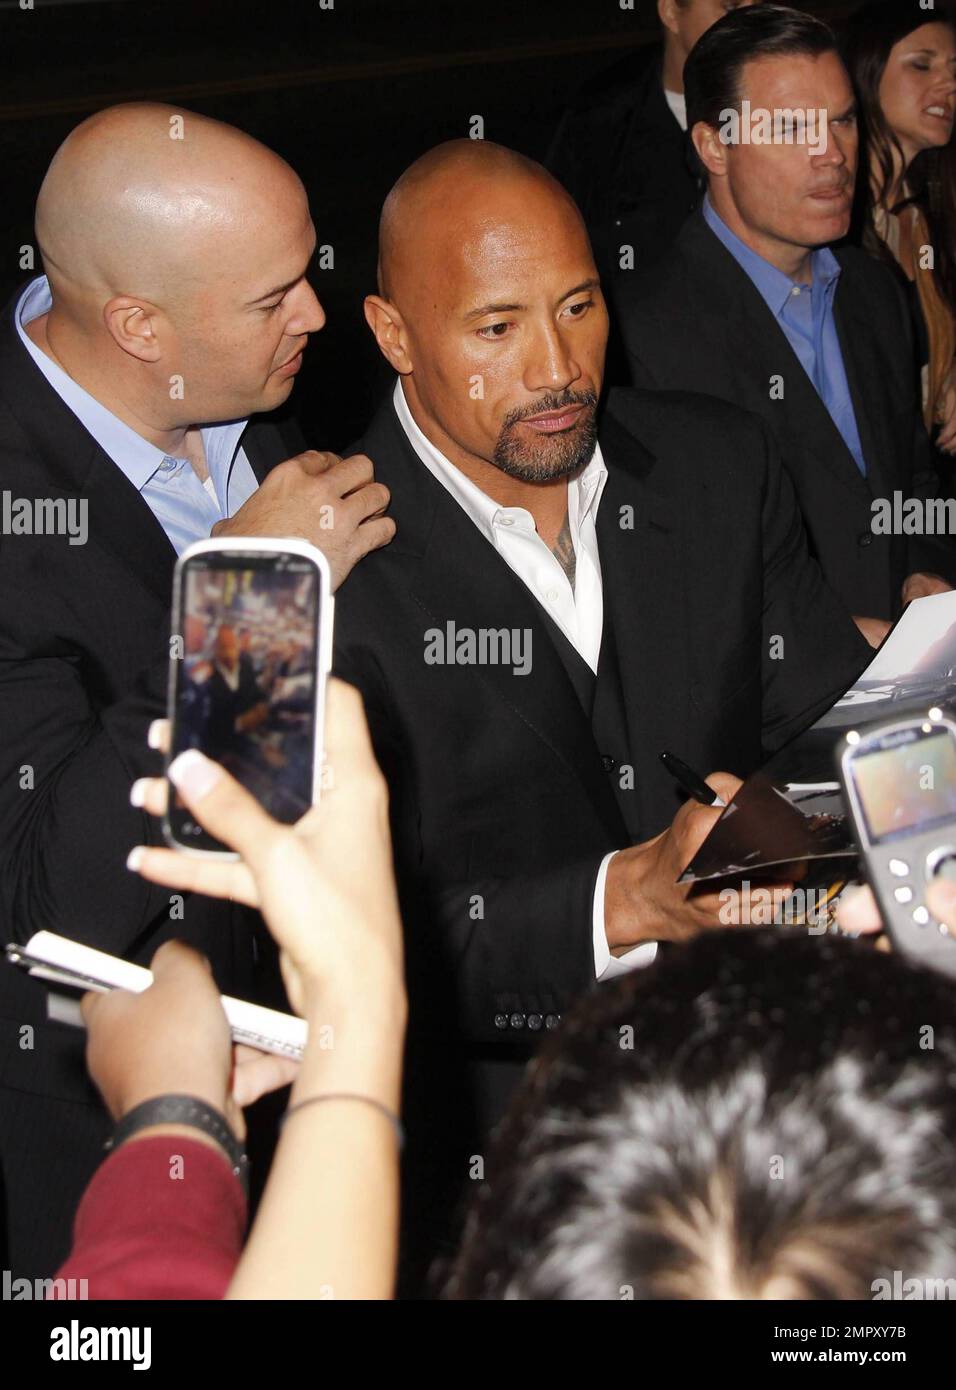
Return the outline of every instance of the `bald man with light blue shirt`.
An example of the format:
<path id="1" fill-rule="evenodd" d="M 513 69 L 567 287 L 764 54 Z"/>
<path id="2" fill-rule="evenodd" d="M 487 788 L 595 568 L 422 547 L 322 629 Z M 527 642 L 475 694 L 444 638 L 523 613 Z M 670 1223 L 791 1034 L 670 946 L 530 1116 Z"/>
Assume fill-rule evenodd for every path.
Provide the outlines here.
<path id="1" fill-rule="evenodd" d="M 140 494 L 166 534 L 177 555 L 195 541 L 208 538 L 215 524 L 235 513 L 256 491 L 259 484 L 240 442 L 248 424 L 248 419 L 206 426 L 200 430 L 209 474 L 202 482 L 188 459 L 170 457 L 116 416 L 79 385 L 52 358 L 38 348 L 25 331 L 28 324 L 49 312 L 53 302 L 46 276 L 41 276 L 30 283 L 20 296 L 13 315 L 20 342 L 46 380 L 87 431 Z"/>
<path id="2" fill-rule="evenodd" d="M 368 550 L 391 539 L 387 491 L 374 482 L 370 460 L 310 451 L 273 412 L 289 398 L 310 337 L 326 320 L 306 274 L 317 239 L 302 183 L 283 160 L 237 130 L 188 112 L 137 103 L 96 114 L 73 131 L 53 159 L 37 200 L 37 240 L 46 273 L 19 291 L 0 324 L 0 914 L 5 942 L 46 929 L 146 965 L 164 939 L 179 937 L 206 955 L 222 992 L 282 1006 L 275 950 L 258 914 L 229 902 L 163 892 L 124 866 L 133 845 L 162 842 L 158 824 L 129 801 L 132 782 L 161 768 L 146 742 L 150 722 L 165 713 L 170 653 L 171 584 L 175 560 L 191 542 L 213 536 L 305 537 L 325 551 L 336 585 Z M 102 1152 L 110 1122 L 85 1074 L 82 1033 L 48 1021 L 43 988 L 4 962 L 0 966 L 0 1152 L 8 1245 L 0 1261 L 18 1277 L 49 1277 L 67 1253 L 74 1207 Z"/>

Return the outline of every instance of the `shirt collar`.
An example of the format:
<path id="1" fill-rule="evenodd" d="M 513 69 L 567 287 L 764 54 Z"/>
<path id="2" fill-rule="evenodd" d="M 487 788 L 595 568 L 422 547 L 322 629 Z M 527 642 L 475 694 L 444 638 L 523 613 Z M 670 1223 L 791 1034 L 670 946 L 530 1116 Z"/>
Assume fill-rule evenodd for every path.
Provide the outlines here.
<path id="1" fill-rule="evenodd" d="M 703 203 L 703 216 L 709 227 L 746 273 L 776 317 L 780 316 L 795 288 L 807 289 L 772 265 L 743 242 L 727 225 L 715 210 L 708 194 Z M 811 257 L 813 288 L 822 287 L 826 299 L 831 298 L 841 273 L 840 265 L 829 246 L 815 249 Z"/>
<path id="2" fill-rule="evenodd" d="M 828 296 L 831 296 L 842 273 L 842 267 L 830 247 L 826 246 L 814 251 L 812 259 L 814 285 L 822 285 Z"/>
<path id="3" fill-rule="evenodd" d="M 52 297 L 47 277 L 42 275 L 29 283 L 17 303 L 14 318 L 20 340 L 39 370 L 63 401 L 106 453 L 140 492 L 158 470 L 166 455 L 116 416 L 73 380 L 60 366 L 37 347 L 25 331 L 25 325 L 52 309 Z M 214 475 L 222 470 L 213 466 L 228 458 L 230 463 L 247 422 L 242 421 L 202 428 L 208 466 L 218 488 L 219 480 Z"/>
<path id="4" fill-rule="evenodd" d="M 664 87 L 664 97 L 671 112 L 683 131 L 687 131 L 686 97 L 684 93 L 676 93 Z"/>
<path id="5" fill-rule="evenodd" d="M 505 508 L 489 497 L 448 460 L 424 434 L 415 421 L 408 406 L 399 376 L 395 383 L 393 402 L 400 423 L 418 457 L 452 496 L 473 522 L 492 544 L 498 544 L 495 530 L 496 522 L 500 517 L 522 512 L 522 508 Z M 607 468 L 597 442 L 592 456 L 584 470 L 569 483 L 569 513 L 573 510 L 578 527 L 589 511 L 596 513 L 607 478 Z"/>

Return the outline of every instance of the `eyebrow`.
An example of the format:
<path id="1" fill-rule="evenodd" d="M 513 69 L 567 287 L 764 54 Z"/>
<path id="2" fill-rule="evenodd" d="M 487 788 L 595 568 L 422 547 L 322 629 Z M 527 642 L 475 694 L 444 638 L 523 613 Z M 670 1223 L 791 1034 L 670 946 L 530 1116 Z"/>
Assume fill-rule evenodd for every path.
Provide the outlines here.
<path id="1" fill-rule="evenodd" d="M 855 101 L 837 115 L 829 117 L 830 120 L 844 120 L 854 115 L 858 114 L 858 105 Z"/>
<path id="2" fill-rule="evenodd" d="M 494 313 L 521 312 L 527 309 L 526 305 L 515 303 L 490 303 L 475 308 L 467 312 L 463 318 L 468 321 Z M 558 301 L 559 305 L 571 297 L 582 292 L 599 287 L 600 281 L 596 276 L 566 291 Z"/>
<path id="3" fill-rule="evenodd" d="M 490 303 L 470 310 L 464 316 L 467 321 L 489 314 L 496 313 L 515 312 L 524 310 L 527 306 L 519 304 Z"/>
<path id="4" fill-rule="evenodd" d="M 255 305 L 273 297 L 283 295 L 303 278 L 301 274 L 293 280 L 281 286 L 271 289 L 254 300 L 249 302 L 250 305 Z"/>
<path id="5" fill-rule="evenodd" d="M 307 273 L 317 249 L 317 242 L 314 242 L 306 265 L 301 274 L 297 276 L 292 280 L 282 285 L 271 289 L 255 299 L 247 303 L 250 308 L 270 298 L 283 295 L 301 281 Z"/>

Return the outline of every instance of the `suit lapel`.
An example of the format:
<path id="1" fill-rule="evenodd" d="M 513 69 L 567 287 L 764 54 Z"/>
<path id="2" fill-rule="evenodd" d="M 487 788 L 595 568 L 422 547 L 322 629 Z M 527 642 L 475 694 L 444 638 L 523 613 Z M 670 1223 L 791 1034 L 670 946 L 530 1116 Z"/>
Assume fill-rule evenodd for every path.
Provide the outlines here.
<path id="1" fill-rule="evenodd" d="M 475 666 L 475 672 L 582 782 L 611 833 L 620 834 L 620 813 L 594 743 L 593 732 L 567 672 L 552 643 L 538 605 L 528 589 L 436 481 L 429 479 L 442 495 L 436 499 L 436 513 L 430 541 L 411 586 L 412 596 L 432 625 L 444 632 L 452 622 L 457 630 L 517 629 L 531 636 L 531 668 L 527 675 L 514 675 L 512 667 L 501 664 Z"/>
<path id="2" fill-rule="evenodd" d="M 433 627 L 445 634 L 452 623 L 456 631 L 514 629 L 531 634 L 531 668 L 527 675 L 514 674 L 512 666 L 501 664 L 475 665 L 475 680 L 481 680 L 581 781 L 609 833 L 620 841 L 625 833 L 622 818 L 579 697 L 552 642 L 541 610 L 532 594 L 415 454 L 389 402 L 359 446 L 374 460 L 376 476 L 390 487 L 398 534 L 384 555 L 398 564 L 411 598 L 422 612 L 423 630 Z"/>
<path id="3" fill-rule="evenodd" d="M 0 352 L 0 371 L 6 384 L 5 403 L 17 420 L 47 487 L 56 487 L 88 502 L 91 541 L 120 558 L 142 585 L 168 605 L 175 553 L 161 526 L 136 490 L 50 385 L 20 343 L 12 316 L 17 297 L 8 307 Z"/>
<path id="4" fill-rule="evenodd" d="M 874 416 L 882 413 L 884 398 L 883 392 L 866 391 L 866 383 L 879 378 L 879 366 L 865 350 L 867 344 L 872 341 L 873 331 L 865 316 L 857 312 L 851 285 L 845 281 L 848 271 L 844 270 L 837 288 L 834 307 L 835 322 L 867 469 L 867 482 L 872 496 L 888 495 L 892 490 L 893 461 L 883 452 L 892 437 L 890 423 L 886 421 L 884 427 L 875 426 Z"/>
<path id="5" fill-rule="evenodd" d="M 170 601 L 176 553 L 163 528 L 139 492 L 103 450 L 94 442 L 94 457 L 81 494 L 88 500 L 92 534 L 99 544 L 119 558 L 153 594 L 167 606 Z"/>
<path id="6" fill-rule="evenodd" d="M 661 790 L 668 780 L 657 757 L 673 740 L 673 730 L 686 727 L 689 711 L 691 626 L 686 603 L 693 557 L 687 553 L 685 531 L 673 500 L 653 490 L 648 477 L 655 458 L 609 410 L 601 431 L 602 450 L 608 469 L 608 479 L 598 516 L 597 526 L 604 579 L 605 622 L 601 661 L 603 667 L 606 643 L 608 666 L 618 665 L 628 746 L 635 760 L 636 784 L 644 824 L 651 823 L 653 806 L 661 804 Z"/>
<path id="7" fill-rule="evenodd" d="M 145 500 L 48 383 L 21 345 L 12 316 L 17 295 L 8 307 L 0 339 L 0 373 L 9 387 L 4 397 L 51 484 L 88 502 L 91 540 L 121 560 L 141 584 L 168 607 L 176 552 Z M 283 443 L 275 424 L 259 421 L 248 426 L 240 441 L 259 483 L 283 455 Z"/>
<path id="8" fill-rule="evenodd" d="M 258 483 L 261 485 L 270 471 L 281 461 L 299 451 L 284 440 L 277 424 L 271 421 L 254 421 L 248 424 L 240 439 L 239 446 L 245 454 Z"/>
<path id="9" fill-rule="evenodd" d="M 81 493 L 89 500 L 90 517 L 97 520 L 92 530 L 100 543 L 121 559 L 165 605 L 170 601 L 176 553 L 163 528 L 142 496 L 104 451 L 92 440 L 91 465 Z M 268 423 L 248 425 L 239 442 L 259 483 L 263 481 L 282 453 L 281 441 Z"/>
<path id="10" fill-rule="evenodd" d="M 769 394 L 771 372 L 783 377 L 788 419 L 801 422 L 799 429 L 792 429 L 793 436 L 801 440 L 806 451 L 836 476 L 843 485 L 855 492 L 867 491 L 867 486 L 850 451 L 819 394 L 780 326 L 775 322 L 766 304 L 748 280 L 754 301 L 748 295 L 740 317 L 739 333 L 750 349 L 749 369 L 756 373 L 755 378 Z"/>
<path id="11" fill-rule="evenodd" d="M 784 400 L 775 404 L 793 424 L 790 432 L 816 460 L 829 469 L 844 486 L 857 493 L 869 491 L 852 455 L 788 339 L 751 280 L 698 214 L 688 228 L 686 251 L 708 311 L 701 317 L 726 326 L 721 332 L 723 353 L 728 343 L 733 346 L 727 366 L 737 380 L 743 379 L 749 397 L 759 396 L 758 410 L 765 415 L 772 374 L 783 377 Z M 867 413 L 859 394 L 859 383 L 850 382 L 858 421 Z M 841 332 L 840 337 L 845 359 L 847 345 Z"/>
<path id="12" fill-rule="evenodd" d="M 90 516 L 98 518 L 96 533 L 101 544 L 113 551 L 165 605 L 170 601 L 176 553 L 163 528 L 142 496 L 110 458 L 91 440 L 93 450 L 90 469 L 82 493 L 89 499 Z M 250 422 L 241 436 L 239 446 L 245 453 L 259 485 L 284 455 L 285 449 L 279 432 L 271 422 Z"/>

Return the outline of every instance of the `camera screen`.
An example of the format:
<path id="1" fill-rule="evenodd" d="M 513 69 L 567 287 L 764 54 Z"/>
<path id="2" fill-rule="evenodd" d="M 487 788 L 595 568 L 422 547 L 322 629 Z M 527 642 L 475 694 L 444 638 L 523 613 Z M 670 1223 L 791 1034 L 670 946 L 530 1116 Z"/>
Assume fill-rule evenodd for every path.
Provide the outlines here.
<path id="1" fill-rule="evenodd" d="M 943 729 L 932 734 L 891 748 L 865 753 L 853 759 L 850 765 L 856 792 L 863 810 L 871 843 L 884 841 L 915 830 L 924 830 L 938 823 L 956 819 L 956 744 L 947 730 Z"/>
<path id="2" fill-rule="evenodd" d="M 179 622 L 181 649 L 178 653 L 172 756 L 193 747 L 220 763 L 247 788 L 276 819 L 289 824 L 299 819 L 312 803 L 317 667 L 317 609 L 320 591 L 318 570 L 307 559 L 291 555 L 211 555 L 192 559 L 183 570 Z M 177 797 L 169 817 L 176 840 L 200 848 L 222 848 L 191 819 Z"/>

